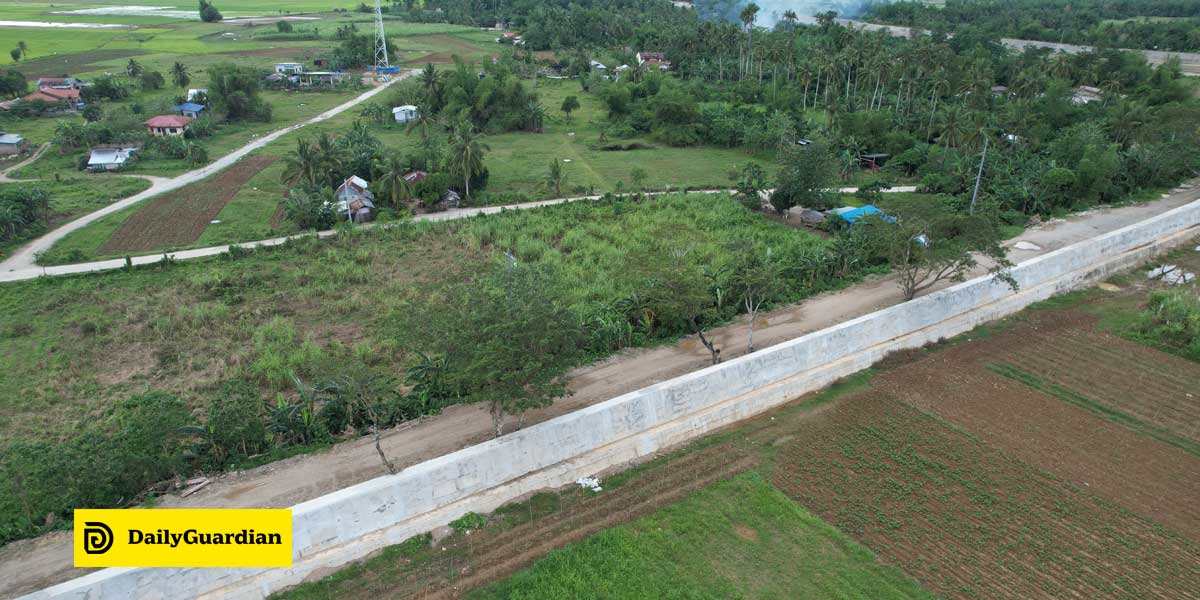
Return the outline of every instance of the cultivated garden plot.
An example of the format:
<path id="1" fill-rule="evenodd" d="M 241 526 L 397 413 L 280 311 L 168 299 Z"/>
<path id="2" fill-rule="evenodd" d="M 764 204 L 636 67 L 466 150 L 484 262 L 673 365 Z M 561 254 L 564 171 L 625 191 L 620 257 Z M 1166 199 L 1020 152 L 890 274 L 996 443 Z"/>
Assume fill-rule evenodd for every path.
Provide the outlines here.
<path id="1" fill-rule="evenodd" d="M 140 206 L 96 252 L 101 255 L 133 253 L 159 248 L 187 245 L 197 240 L 243 184 L 274 161 L 273 157 L 254 156 L 248 157 L 209 179 L 159 196 Z"/>

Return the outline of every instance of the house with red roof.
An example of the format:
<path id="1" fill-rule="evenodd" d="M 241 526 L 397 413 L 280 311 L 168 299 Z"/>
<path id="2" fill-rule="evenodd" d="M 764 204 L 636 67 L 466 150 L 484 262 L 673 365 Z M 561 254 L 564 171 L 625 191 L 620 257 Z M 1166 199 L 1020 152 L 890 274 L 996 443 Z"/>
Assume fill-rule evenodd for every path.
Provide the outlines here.
<path id="1" fill-rule="evenodd" d="M 83 107 L 83 103 L 80 97 L 80 90 L 73 88 L 45 88 L 36 91 L 21 98 L 0 103 L 0 109 L 6 110 L 19 103 L 40 101 L 48 104 L 60 106 L 62 111 L 74 111 Z"/>
<path id="2" fill-rule="evenodd" d="M 147 127 L 150 135 L 159 137 L 168 136 L 182 136 L 193 119 L 190 117 L 179 115 L 159 115 L 146 120 L 143 124 Z"/>
<path id="3" fill-rule="evenodd" d="M 665 53 L 661 52 L 647 51 L 637 53 L 636 57 L 640 66 L 647 68 L 658 68 L 662 70 L 667 70 L 671 68 L 671 63 L 665 59 Z"/>

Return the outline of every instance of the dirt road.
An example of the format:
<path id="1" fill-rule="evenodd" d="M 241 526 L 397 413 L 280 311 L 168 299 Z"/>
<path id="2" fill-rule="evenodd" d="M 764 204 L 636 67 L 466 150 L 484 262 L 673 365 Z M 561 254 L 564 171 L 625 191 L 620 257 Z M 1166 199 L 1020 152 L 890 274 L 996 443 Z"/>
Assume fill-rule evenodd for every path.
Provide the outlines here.
<path id="1" fill-rule="evenodd" d="M 249 249 L 279 245 L 293 239 L 315 235 L 321 239 L 336 235 L 336 230 L 330 229 L 314 233 L 308 232 L 262 240 L 131 257 L 132 264 L 138 266 L 156 263 L 168 258 L 172 260 L 188 260 L 225 254 L 232 246 Z M 124 268 L 126 264 L 124 259 L 103 260 L 44 267 L 35 265 L 15 266 L 10 270 L 4 270 L 5 263 L 0 263 L 0 283 L 33 279 L 38 277 L 79 274 Z M 599 199 L 599 195 L 590 195 L 543 200 L 516 204 L 453 209 L 441 212 L 423 214 L 413 217 L 413 221 L 444 221 L 497 213 L 508 210 L 521 210 L 572 202 Z M 883 189 L 884 193 L 916 192 L 917 186 L 907 185 Z M 719 193 L 730 190 L 694 190 L 688 193 Z M 838 193 L 855 193 L 857 188 L 838 188 Z M 388 227 L 392 224 L 366 224 L 361 227 Z M 664 194 L 669 192 L 648 192 L 650 196 Z"/>
<path id="2" fill-rule="evenodd" d="M 48 142 L 40 146 L 36 151 L 26 158 L 12 165 L 6 167 L 0 170 L 0 183 L 16 183 L 22 181 L 10 178 L 8 174 L 29 164 L 36 160 L 51 146 Z"/>
<path id="3" fill-rule="evenodd" d="M 166 497 L 158 505 L 164 507 L 286 507 L 378 476 L 385 473 L 369 437 L 339 444 L 324 452 L 290 458 L 247 471 L 219 476 L 207 487 L 189 497 Z M 527 423 L 540 422 L 709 365 L 707 351 L 690 336 L 673 345 L 625 351 L 601 362 L 576 370 L 570 379 L 573 395 L 528 416 Z M 756 343 L 760 349 L 899 303 L 902 299 L 895 283 L 888 277 L 870 279 L 852 287 L 780 309 L 761 317 L 755 328 Z M 1105 233 L 1199 199 L 1198 179 L 1156 201 L 1126 207 L 1097 209 L 1065 219 L 1048 222 L 1008 242 L 1009 255 L 1015 263 Z M 454 406 L 441 415 L 385 433 L 382 446 L 390 459 L 401 469 L 488 439 L 491 425 L 486 409 L 478 406 Z M 81 575 L 84 571 L 72 568 L 70 532 L 57 532 L 32 540 L 19 541 L 0 549 L 0 581 L 7 582 L 0 598 L 25 593 Z M 727 359 L 744 353 L 746 339 L 745 321 L 713 330 L 710 334 Z"/>
<path id="4" fill-rule="evenodd" d="M 256 138 L 245 145 L 221 157 L 208 165 L 169 179 L 150 178 L 151 186 L 146 190 L 76 219 L 45 234 L 17 250 L 0 264 L 0 272 L 35 269 L 37 256 L 48 250 L 57 242 L 66 236 L 106 216 L 157 195 L 203 179 L 230 166 L 246 155 L 265 146 L 284 135 L 308 125 L 329 119 L 373 97 L 388 88 L 391 84 L 415 73 L 408 69 L 387 83 L 374 88 L 342 104 L 311 118 Z"/>

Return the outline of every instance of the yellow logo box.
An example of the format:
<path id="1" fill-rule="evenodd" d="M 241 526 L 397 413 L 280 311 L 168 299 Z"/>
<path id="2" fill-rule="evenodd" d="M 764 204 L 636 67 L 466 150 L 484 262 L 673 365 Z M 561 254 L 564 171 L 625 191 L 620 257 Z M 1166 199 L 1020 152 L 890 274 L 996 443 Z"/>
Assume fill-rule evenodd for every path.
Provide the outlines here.
<path id="1" fill-rule="evenodd" d="M 292 567 L 292 511 L 288 509 L 77 509 L 74 513 L 74 566 L 80 567 Z"/>

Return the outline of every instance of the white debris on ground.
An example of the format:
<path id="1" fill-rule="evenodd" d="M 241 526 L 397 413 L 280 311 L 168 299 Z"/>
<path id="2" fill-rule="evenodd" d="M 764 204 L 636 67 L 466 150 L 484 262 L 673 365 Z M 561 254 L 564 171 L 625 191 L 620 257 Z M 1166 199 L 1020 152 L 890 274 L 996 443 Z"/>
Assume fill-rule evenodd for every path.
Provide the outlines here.
<path id="1" fill-rule="evenodd" d="M 1157 279 L 1161 278 L 1163 282 L 1169 285 L 1180 285 L 1194 281 L 1197 277 L 1194 273 L 1183 271 L 1179 266 L 1167 264 L 1147 271 L 1147 279 Z"/>
<path id="2" fill-rule="evenodd" d="M 574 482 L 581 487 L 587 489 L 589 489 L 594 492 L 598 492 L 602 491 L 599 478 L 593 477 L 581 477 Z"/>
<path id="3" fill-rule="evenodd" d="M 1036 244 L 1026 241 L 1020 241 L 1014 244 L 1014 248 L 1018 250 L 1029 251 L 1040 251 L 1042 248 Z"/>

